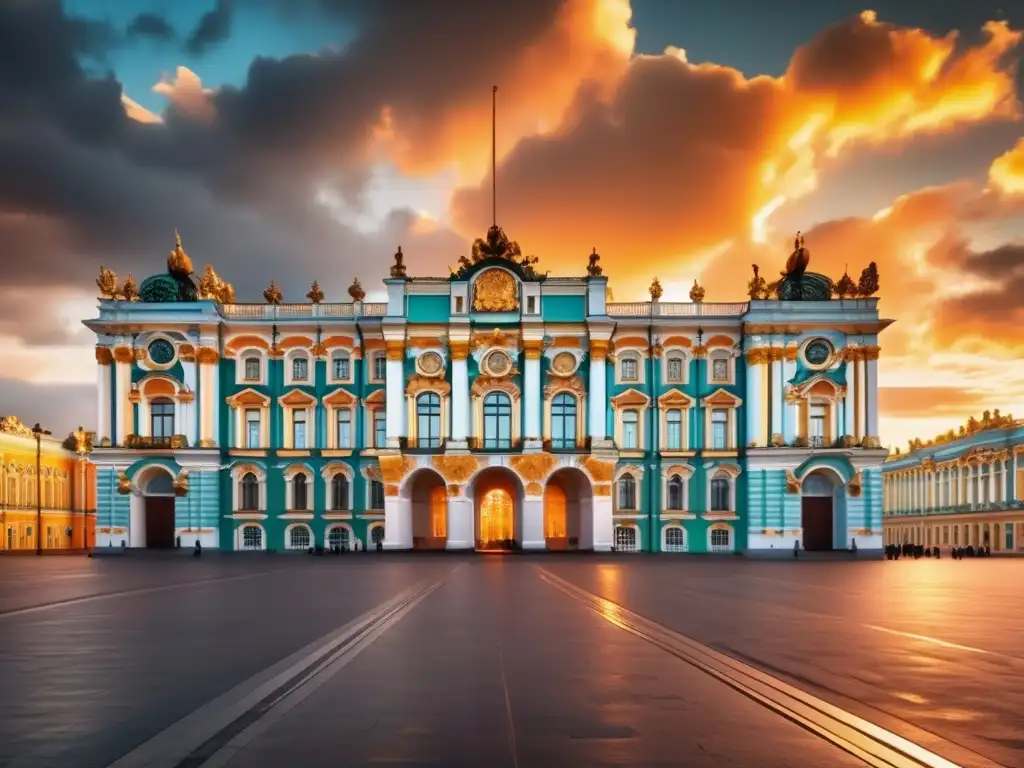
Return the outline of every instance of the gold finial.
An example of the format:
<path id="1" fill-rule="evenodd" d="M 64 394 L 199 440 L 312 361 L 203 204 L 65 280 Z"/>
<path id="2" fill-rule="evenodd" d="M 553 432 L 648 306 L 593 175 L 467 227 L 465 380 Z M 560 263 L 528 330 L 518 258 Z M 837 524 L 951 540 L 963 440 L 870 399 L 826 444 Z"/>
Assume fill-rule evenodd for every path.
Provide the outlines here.
<path id="1" fill-rule="evenodd" d="M 705 290 L 695 279 L 692 288 L 690 289 L 689 296 L 692 302 L 697 303 L 703 302 L 705 295 Z"/>
<path id="2" fill-rule="evenodd" d="M 794 242 L 794 251 L 787 260 L 785 272 L 781 273 L 783 277 L 800 277 L 806 270 L 809 263 L 809 259 L 810 255 L 805 246 L 804 237 L 798 230 Z"/>
<path id="3" fill-rule="evenodd" d="M 392 279 L 406 278 L 406 268 L 404 264 L 404 255 L 400 245 L 394 256 L 395 264 L 391 267 L 390 274 Z"/>
<path id="4" fill-rule="evenodd" d="M 111 270 L 101 265 L 99 276 L 95 282 L 102 295 L 100 298 L 110 300 L 116 299 L 118 294 L 117 279 L 116 274 Z"/>
<path id="5" fill-rule="evenodd" d="M 193 266 L 189 256 L 183 249 L 180 234 L 175 229 L 175 248 L 168 255 L 167 263 L 169 272 L 174 275 L 183 276 L 190 275 L 193 271 Z"/>
<path id="6" fill-rule="evenodd" d="M 316 280 L 314 280 L 309 291 L 306 296 L 312 303 L 318 304 L 324 299 L 324 293 Z"/>
<path id="7" fill-rule="evenodd" d="M 663 294 L 663 290 L 659 280 L 656 276 L 648 290 L 653 301 L 658 301 Z"/>
<path id="8" fill-rule="evenodd" d="M 263 293 L 265 299 L 268 304 L 277 305 L 281 304 L 283 297 L 282 292 L 274 280 L 273 279 Z"/>
<path id="9" fill-rule="evenodd" d="M 121 295 L 124 301 L 132 302 L 134 301 L 138 301 L 139 297 L 138 287 L 135 280 L 134 281 L 131 271 L 127 275 L 121 290 Z"/>
<path id="10" fill-rule="evenodd" d="M 602 267 L 599 265 L 600 257 L 596 251 L 596 247 L 594 247 L 592 253 L 589 257 L 589 261 L 587 269 L 588 276 L 600 276 L 603 271 Z"/>
<path id="11" fill-rule="evenodd" d="M 365 292 L 358 278 L 354 278 L 352 283 L 348 289 L 348 293 L 353 300 L 361 302 L 365 296 Z"/>

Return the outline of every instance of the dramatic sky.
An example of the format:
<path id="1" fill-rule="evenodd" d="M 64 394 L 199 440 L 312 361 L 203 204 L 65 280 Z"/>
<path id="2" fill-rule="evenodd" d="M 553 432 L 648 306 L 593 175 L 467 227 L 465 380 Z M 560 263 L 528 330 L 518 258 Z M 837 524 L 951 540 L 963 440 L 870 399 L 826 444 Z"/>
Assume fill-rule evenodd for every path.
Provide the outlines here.
<path id="1" fill-rule="evenodd" d="M 436 0 L 0 0 L 0 409 L 61 431 L 95 422 L 93 341 L 79 320 L 94 314 L 98 265 L 140 278 L 162 270 L 177 227 L 198 269 L 210 261 L 243 299 L 255 300 L 272 277 L 282 285 L 286 299 L 300 300 L 314 278 L 335 301 L 357 275 L 375 300 L 396 246 L 402 244 L 412 275 L 440 275 L 490 223 L 491 85 L 498 84 L 498 220 L 552 274 L 580 274 L 596 245 L 617 300 L 641 300 L 655 274 L 666 287 L 664 301 L 684 300 L 695 277 L 707 288 L 707 301 L 741 300 L 753 261 L 770 274 L 782 267 L 797 229 L 805 231 L 813 270 L 856 277 L 871 259 L 879 263 L 883 315 L 897 321 L 881 338 L 882 441 L 903 446 L 910 436 L 931 437 L 990 407 L 1024 414 L 1024 140 L 1018 61 L 1024 12 L 1021 0 L 887 0 L 868 7 L 843 0 L 733 0 L 719 3 L 652 0 Z"/>

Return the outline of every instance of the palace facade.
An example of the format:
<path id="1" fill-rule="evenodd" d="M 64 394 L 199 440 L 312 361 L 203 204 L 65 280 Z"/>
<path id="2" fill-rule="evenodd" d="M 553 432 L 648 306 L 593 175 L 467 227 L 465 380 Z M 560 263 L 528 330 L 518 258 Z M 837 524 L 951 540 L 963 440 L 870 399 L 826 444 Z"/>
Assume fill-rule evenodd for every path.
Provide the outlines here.
<path id="1" fill-rule="evenodd" d="M 87 434 L 79 432 L 77 450 L 65 447 L 60 438 L 41 433 L 38 445 L 35 434 L 16 417 L 8 415 L 0 418 L 0 552 L 71 549 L 81 549 L 94 544 L 95 467 L 88 462 L 86 448 Z"/>
<path id="2" fill-rule="evenodd" d="M 952 430 L 926 443 L 920 440 L 913 441 L 907 454 L 896 453 L 884 464 L 885 498 L 884 530 L 887 544 L 913 543 L 928 547 L 989 547 L 992 552 L 1024 553 L 1024 421 L 1002 415 L 997 411 L 984 413 L 981 421 L 972 417 L 957 433 Z"/>
<path id="3" fill-rule="evenodd" d="M 286 303 L 274 281 L 264 293 L 265 304 L 235 303 L 234 290 L 209 266 L 197 277 L 179 238 L 165 273 L 120 285 L 112 272 L 101 268 L 99 316 L 85 324 L 96 333 L 97 389 L 98 544 L 118 547 L 195 546 L 259 550 L 341 545 L 389 549 L 483 549 L 708 552 L 802 548 L 880 550 L 882 546 L 882 464 L 888 452 L 879 446 L 877 392 L 878 335 L 891 321 L 878 318 L 876 268 L 866 269 L 859 286 L 806 271 L 809 255 L 800 237 L 781 279 L 770 284 L 755 270 L 745 303 L 710 303 L 695 283 L 689 303 L 663 303 L 657 279 L 649 302 L 611 303 L 596 251 L 578 277 L 547 276 L 495 225 L 446 278 L 410 278 L 400 248 L 386 281 L 387 302 L 369 304 L 357 279 L 349 289 L 351 301 L 329 304 L 315 282 L 303 303 Z"/>

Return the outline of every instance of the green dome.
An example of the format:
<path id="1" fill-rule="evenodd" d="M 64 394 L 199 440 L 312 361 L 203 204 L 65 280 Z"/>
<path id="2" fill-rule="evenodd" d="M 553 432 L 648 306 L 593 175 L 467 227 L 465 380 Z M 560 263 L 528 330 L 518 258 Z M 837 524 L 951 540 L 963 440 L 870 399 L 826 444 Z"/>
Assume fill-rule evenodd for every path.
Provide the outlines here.
<path id="1" fill-rule="evenodd" d="M 150 303 L 181 302 L 189 302 L 196 301 L 198 297 L 196 288 L 192 280 L 187 277 L 178 278 L 166 273 L 151 276 L 142 281 L 139 289 L 140 301 Z"/>
<path id="2" fill-rule="evenodd" d="M 831 299 L 833 291 L 833 284 L 831 279 L 819 273 L 805 272 L 800 275 L 785 277 L 780 281 L 777 290 L 777 296 L 779 300 L 788 301 L 827 301 Z"/>

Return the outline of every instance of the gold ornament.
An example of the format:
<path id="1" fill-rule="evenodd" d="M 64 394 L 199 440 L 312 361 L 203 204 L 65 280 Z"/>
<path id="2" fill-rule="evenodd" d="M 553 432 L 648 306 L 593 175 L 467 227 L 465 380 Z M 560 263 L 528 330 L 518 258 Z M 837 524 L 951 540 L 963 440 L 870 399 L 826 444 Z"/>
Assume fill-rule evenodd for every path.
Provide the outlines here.
<path id="1" fill-rule="evenodd" d="M 798 494 L 801 490 L 801 482 L 792 471 L 786 470 L 785 477 L 786 475 L 786 492 L 792 494 Z"/>
<path id="2" fill-rule="evenodd" d="M 168 272 L 175 276 L 184 277 L 190 275 L 193 271 L 193 266 L 189 256 L 183 249 L 180 234 L 175 229 L 175 247 L 168 255 L 167 262 Z"/>
<path id="3" fill-rule="evenodd" d="M 131 483 L 125 472 L 121 470 L 118 474 L 117 480 L 118 484 L 117 491 L 119 495 L 127 495 L 131 493 Z"/>
<path id="4" fill-rule="evenodd" d="M 189 490 L 189 473 L 187 469 L 181 469 L 177 476 L 174 479 L 173 484 L 173 488 L 175 495 L 181 497 L 187 495 Z"/>
<path id="5" fill-rule="evenodd" d="M 365 292 L 358 278 L 354 278 L 352 283 L 348 290 L 350 297 L 355 301 L 362 301 L 365 296 Z"/>
<path id="6" fill-rule="evenodd" d="M 603 270 L 599 264 L 600 257 L 597 253 L 595 246 L 591 255 L 590 254 L 587 270 L 587 275 L 593 277 L 602 275 Z"/>
<path id="7" fill-rule="evenodd" d="M 100 290 L 102 299 L 113 300 L 118 297 L 117 275 L 111 270 L 101 265 L 99 276 L 96 281 L 96 285 Z"/>
<path id="8" fill-rule="evenodd" d="M 129 272 L 124 282 L 121 292 L 121 296 L 124 301 L 134 302 L 139 300 L 138 288 L 131 272 Z"/>
<path id="9" fill-rule="evenodd" d="M 586 456 L 579 460 L 579 464 L 587 473 L 591 478 L 594 483 L 606 483 L 611 481 L 614 475 L 615 463 L 612 461 L 606 461 L 598 459 L 592 456 Z"/>
<path id="10" fill-rule="evenodd" d="M 314 304 L 320 304 L 324 298 L 324 293 L 315 279 L 312 284 L 309 292 L 307 292 L 306 297 Z"/>
<path id="11" fill-rule="evenodd" d="M 465 484 L 476 472 L 479 468 L 479 460 L 473 455 L 436 455 L 431 457 L 432 466 L 443 476 L 447 483 L 454 485 Z"/>
<path id="12" fill-rule="evenodd" d="M 659 280 L 656 276 L 648 290 L 653 301 L 659 301 L 663 294 L 663 290 Z"/>
<path id="13" fill-rule="evenodd" d="M 416 465 L 415 459 L 409 456 L 399 455 L 395 456 L 379 456 L 379 461 L 382 475 L 385 483 L 397 484 L 401 483 L 402 479 L 414 469 Z"/>
<path id="14" fill-rule="evenodd" d="M 390 275 L 392 279 L 402 279 L 406 278 L 406 268 L 404 264 L 404 255 L 400 245 L 394 255 L 394 264 L 390 270 Z"/>
<path id="15" fill-rule="evenodd" d="M 860 471 L 857 471 L 856 473 L 847 485 L 847 491 L 851 497 L 860 497 L 862 490 L 862 476 Z"/>
<path id="16" fill-rule="evenodd" d="M 554 356 L 551 365 L 551 372 L 560 376 L 570 376 L 576 369 L 577 364 L 575 355 L 569 352 L 560 352 Z"/>
<path id="17" fill-rule="evenodd" d="M 705 290 L 695 279 L 692 287 L 689 293 L 690 300 L 695 303 L 699 303 L 703 302 L 705 295 Z"/>
<path id="18" fill-rule="evenodd" d="M 282 293 L 275 280 L 272 280 L 266 290 L 264 290 L 263 295 L 267 303 L 273 305 L 277 305 L 281 304 L 283 297 Z"/>
<path id="19" fill-rule="evenodd" d="M 557 459 L 551 454 L 545 453 L 515 455 L 510 458 L 510 465 L 524 481 L 539 483 L 547 477 L 557 464 Z"/>
<path id="20" fill-rule="evenodd" d="M 27 427 L 14 415 L 0 416 L 0 433 L 5 433 L 25 437 L 34 437 L 31 429 Z"/>
<path id="21" fill-rule="evenodd" d="M 495 312 L 516 311 L 519 307 L 517 284 L 515 278 L 506 271 L 499 269 L 489 269 L 480 274 L 474 283 L 474 291 L 472 307 L 474 311 Z"/>

